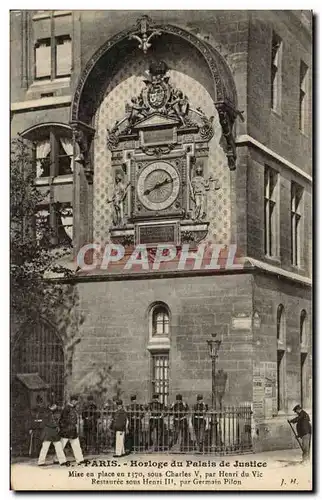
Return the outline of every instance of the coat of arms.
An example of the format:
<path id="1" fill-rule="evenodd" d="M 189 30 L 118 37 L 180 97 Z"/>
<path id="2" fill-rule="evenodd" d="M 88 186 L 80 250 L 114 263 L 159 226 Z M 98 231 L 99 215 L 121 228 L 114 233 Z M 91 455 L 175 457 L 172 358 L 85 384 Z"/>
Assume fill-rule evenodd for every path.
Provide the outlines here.
<path id="1" fill-rule="evenodd" d="M 152 84 L 149 88 L 147 92 L 147 98 L 149 105 L 153 108 L 161 108 L 165 104 L 167 97 L 167 88 L 165 84 L 160 82 L 154 85 Z"/>
<path id="2" fill-rule="evenodd" d="M 169 69 L 167 65 L 164 61 L 156 61 L 151 63 L 143 81 L 145 86 L 138 95 L 131 98 L 131 102 L 126 104 L 125 108 L 126 116 L 120 121 L 116 123 L 112 130 L 108 130 L 108 148 L 113 149 L 117 146 L 120 135 L 128 135 L 132 133 L 135 126 L 141 121 L 152 115 L 156 114 L 163 115 L 177 121 L 177 127 L 182 128 L 193 127 L 199 127 L 203 140 L 210 140 L 213 135 L 213 130 L 212 123 L 200 109 L 194 110 L 190 107 L 189 100 L 182 90 L 173 86 L 169 82 L 171 76 L 167 75 Z"/>

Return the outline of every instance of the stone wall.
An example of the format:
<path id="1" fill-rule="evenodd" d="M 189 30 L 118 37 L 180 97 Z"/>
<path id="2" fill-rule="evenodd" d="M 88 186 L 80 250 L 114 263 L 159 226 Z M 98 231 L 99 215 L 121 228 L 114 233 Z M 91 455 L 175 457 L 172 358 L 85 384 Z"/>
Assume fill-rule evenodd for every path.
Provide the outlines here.
<path id="1" fill-rule="evenodd" d="M 221 368 L 228 372 L 228 380 L 223 404 L 235 404 L 252 400 L 252 348 L 251 331 L 238 330 L 238 322 L 233 325 L 232 318 L 241 314 L 251 318 L 252 310 L 251 281 L 251 275 L 230 276 L 226 275 L 185 278 L 153 279 L 105 282 L 79 283 L 80 305 L 85 317 L 81 330 L 82 340 L 75 355 L 75 367 L 73 371 L 76 384 L 93 368 L 93 363 L 112 366 L 115 379 L 121 378 L 125 400 L 133 392 L 145 400 L 151 395 L 150 373 L 151 367 L 150 353 L 147 349 L 149 334 L 148 310 L 154 302 L 161 301 L 168 305 L 171 313 L 170 354 L 170 401 L 179 391 L 189 403 L 193 402 L 199 392 L 204 392 L 206 400 L 211 403 L 211 362 L 208 351 L 207 341 L 214 332 L 222 342 L 217 369 Z"/>

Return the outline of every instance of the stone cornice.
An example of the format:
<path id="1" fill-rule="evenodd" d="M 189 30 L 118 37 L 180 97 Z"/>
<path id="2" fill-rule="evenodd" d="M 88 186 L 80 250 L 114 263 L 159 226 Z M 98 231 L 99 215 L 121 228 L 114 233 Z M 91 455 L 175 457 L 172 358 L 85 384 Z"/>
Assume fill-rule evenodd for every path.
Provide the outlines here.
<path id="1" fill-rule="evenodd" d="M 69 106 L 71 102 L 71 95 L 67 96 L 60 96 L 46 97 L 38 99 L 24 101 L 12 103 L 10 108 L 13 113 L 32 111 L 32 110 L 36 109 L 53 108 L 63 106 Z"/>
<path id="2" fill-rule="evenodd" d="M 111 273 L 107 271 L 97 270 L 82 273 L 78 272 L 73 276 L 65 278 L 61 276 L 54 278 L 54 276 L 47 277 L 59 282 L 68 283 L 78 283 L 112 281 L 143 280 L 141 279 L 160 279 L 183 278 L 205 277 L 225 275 L 251 274 L 254 272 L 262 272 L 274 275 L 278 278 L 283 278 L 304 287 L 312 287 L 312 279 L 283 269 L 246 256 L 244 268 L 236 269 L 230 268 L 226 269 L 206 270 L 208 269 L 190 270 L 152 271 Z"/>
<path id="3" fill-rule="evenodd" d="M 237 146 L 249 145 L 255 147 L 276 160 L 280 163 L 284 165 L 294 172 L 295 172 L 309 182 L 312 183 L 312 177 L 299 167 L 292 163 L 288 160 L 272 150 L 249 135 L 246 134 L 238 136 L 235 141 Z"/>

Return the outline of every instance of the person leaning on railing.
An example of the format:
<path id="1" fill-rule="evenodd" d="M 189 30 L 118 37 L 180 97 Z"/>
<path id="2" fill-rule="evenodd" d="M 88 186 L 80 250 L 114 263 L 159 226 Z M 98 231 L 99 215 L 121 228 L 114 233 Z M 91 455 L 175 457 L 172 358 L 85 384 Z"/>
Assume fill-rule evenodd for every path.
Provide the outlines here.
<path id="1" fill-rule="evenodd" d="M 141 446 L 142 430 L 142 420 L 144 416 L 144 410 L 143 405 L 136 402 L 137 396 L 132 394 L 131 399 L 131 403 L 128 407 L 127 412 L 128 410 L 129 426 L 129 436 L 127 442 L 127 447 L 129 451 L 132 451 L 133 449 Z"/>
<path id="2" fill-rule="evenodd" d="M 97 434 L 98 420 L 100 417 L 96 404 L 95 405 L 93 396 L 89 395 L 87 398 L 87 402 L 84 407 L 82 413 L 83 422 L 83 426 L 85 441 L 86 450 L 88 451 L 91 446 L 96 447 L 97 445 Z"/>
<path id="3" fill-rule="evenodd" d="M 150 446 L 153 446 L 154 449 L 158 448 L 159 449 L 163 446 L 164 442 L 165 429 L 164 428 L 164 420 L 163 416 L 164 410 L 164 406 L 159 400 L 159 394 L 154 394 L 152 400 L 148 405 L 148 411 L 150 412 L 149 431 L 149 436 Z"/>
<path id="4" fill-rule="evenodd" d="M 192 421 L 197 443 L 199 451 L 204 451 L 205 439 L 205 435 L 207 418 L 208 406 L 203 400 L 203 397 L 200 393 L 197 397 L 197 402 L 193 408 L 193 414 Z"/>
<path id="5" fill-rule="evenodd" d="M 173 446 L 178 445 L 181 452 L 187 446 L 188 436 L 188 426 L 187 415 L 189 410 L 189 406 L 182 400 L 182 395 L 177 393 L 176 397 L 176 401 L 171 407 L 171 414 L 173 415 L 174 431 L 173 442 Z"/>

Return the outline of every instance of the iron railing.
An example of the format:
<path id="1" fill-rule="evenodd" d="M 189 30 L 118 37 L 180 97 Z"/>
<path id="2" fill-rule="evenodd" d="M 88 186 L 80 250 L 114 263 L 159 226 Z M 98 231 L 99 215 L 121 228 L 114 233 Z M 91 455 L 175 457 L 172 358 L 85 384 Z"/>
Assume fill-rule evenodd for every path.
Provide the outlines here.
<path id="1" fill-rule="evenodd" d="M 226 407 L 220 410 L 208 410 L 199 414 L 193 410 L 181 411 L 174 411 L 170 408 L 166 409 L 161 413 L 157 414 L 144 409 L 136 411 L 127 410 L 128 421 L 125 446 L 128 451 L 144 453 L 162 452 L 175 453 L 212 453 L 220 455 L 244 453 L 252 450 L 252 414 L 251 407 L 247 405 L 238 407 Z M 113 451 L 115 435 L 113 428 L 113 423 L 115 412 L 114 408 L 91 411 L 86 419 L 79 417 L 78 430 L 84 453 L 107 453 Z"/>

